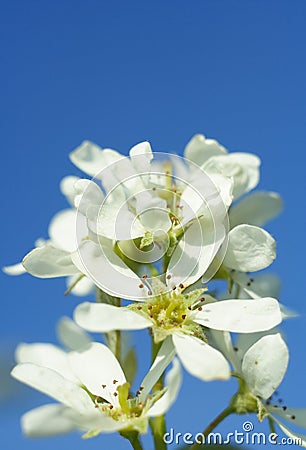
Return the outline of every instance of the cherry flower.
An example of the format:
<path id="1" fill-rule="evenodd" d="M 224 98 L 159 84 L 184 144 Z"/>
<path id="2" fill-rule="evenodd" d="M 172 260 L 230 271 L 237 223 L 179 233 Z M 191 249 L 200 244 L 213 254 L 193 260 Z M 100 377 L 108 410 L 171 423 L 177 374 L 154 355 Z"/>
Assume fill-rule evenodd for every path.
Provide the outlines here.
<path id="1" fill-rule="evenodd" d="M 150 391 L 175 355 L 166 343 L 161 348 L 151 368 L 141 384 L 136 394 L 130 393 L 130 386 L 119 363 L 109 348 L 100 343 L 93 342 L 76 351 L 66 353 L 55 347 L 47 344 L 37 344 L 23 345 L 16 350 L 20 363 L 12 370 L 12 376 L 18 380 L 52 397 L 60 403 L 48 404 L 27 412 L 22 418 L 22 426 L 25 434 L 32 436 L 49 436 L 68 432 L 78 429 L 86 433 L 83 437 L 91 437 L 101 433 L 119 431 L 127 431 L 134 430 L 140 433 L 146 433 L 149 418 L 163 414 L 168 410 L 177 397 L 181 382 L 181 374 L 179 362 L 174 358 L 172 367 L 166 375 L 164 388 L 151 394 Z"/>

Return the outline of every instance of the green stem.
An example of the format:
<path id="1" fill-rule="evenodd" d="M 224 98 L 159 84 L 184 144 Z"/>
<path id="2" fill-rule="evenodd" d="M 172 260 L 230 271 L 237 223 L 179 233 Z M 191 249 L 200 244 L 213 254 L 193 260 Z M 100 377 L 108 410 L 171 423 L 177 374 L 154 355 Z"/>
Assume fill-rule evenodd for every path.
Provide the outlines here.
<path id="1" fill-rule="evenodd" d="M 167 445 L 164 440 L 164 436 L 166 432 L 166 428 L 165 415 L 160 415 L 162 416 L 157 416 L 151 419 L 149 423 L 152 433 L 155 447 L 156 450 L 167 450 Z M 152 364 L 155 359 L 158 352 L 162 344 L 162 343 L 156 344 L 152 337 Z M 163 388 L 163 374 L 157 381 L 153 387 L 152 390 L 153 393 L 159 391 Z"/>
<path id="2" fill-rule="evenodd" d="M 120 432 L 120 435 L 125 438 L 130 442 L 133 449 L 136 450 L 143 450 L 143 448 L 141 442 L 139 438 L 139 433 L 135 431 L 123 432 L 124 431 Z"/>
<path id="3" fill-rule="evenodd" d="M 203 432 L 202 435 L 206 438 L 222 421 L 231 414 L 234 413 L 234 409 L 230 406 L 229 406 L 221 412 L 207 427 Z M 194 443 L 190 448 L 190 450 L 195 450 L 201 447 L 202 443 Z"/>

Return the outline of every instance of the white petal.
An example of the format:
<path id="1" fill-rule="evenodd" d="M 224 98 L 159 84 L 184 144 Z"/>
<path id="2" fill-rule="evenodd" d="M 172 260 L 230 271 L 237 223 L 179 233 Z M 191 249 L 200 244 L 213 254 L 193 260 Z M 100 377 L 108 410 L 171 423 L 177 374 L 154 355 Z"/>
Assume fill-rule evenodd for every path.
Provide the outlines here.
<path id="1" fill-rule="evenodd" d="M 232 192 L 232 183 L 230 179 L 226 178 L 219 174 L 208 174 L 199 167 L 192 167 L 192 174 L 189 179 L 187 185 L 184 189 L 180 199 L 180 204 L 183 213 L 182 224 L 183 226 L 193 218 L 202 214 L 202 209 L 204 208 L 208 209 L 214 218 L 221 218 L 221 220 L 227 215 L 227 208 L 230 204 L 232 199 L 231 190 Z"/>
<path id="2" fill-rule="evenodd" d="M 95 286 L 93 282 L 88 277 L 84 276 L 80 278 L 81 273 L 76 275 L 68 277 L 66 281 L 67 289 L 69 292 L 77 296 L 86 296 L 91 294 L 94 292 Z M 75 284 L 75 285 L 72 289 L 71 286 Z M 78 280 L 79 280 L 76 284 L 74 283 Z"/>
<path id="3" fill-rule="evenodd" d="M 173 359 L 175 355 L 175 350 L 172 341 L 173 340 L 169 337 L 164 340 L 158 353 L 149 371 L 143 380 L 141 384 L 143 388 L 140 395 L 141 400 L 146 398 L 157 381 L 163 373 L 167 367 Z"/>
<path id="4" fill-rule="evenodd" d="M 165 200 L 157 197 L 155 198 L 148 194 L 148 191 L 144 191 L 137 195 L 136 202 L 136 209 L 138 217 L 144 229 L 149 231 L 153 233 L 160 231 L 168 232 L 172 225 L 167 208 L 167 204 Z"/>
<path id="5" fill-rule="evenodd" d="M 231 209 L 229 214 L 231 226 L 232 228 L 240 224 L 247 224 L 257 226 L 261 226 L 275 217 L 281 212 L 283 206 L 281 197 L 276 192 L 268 192 L 258 191 L 250 194 L 241 200 Z"/>
<path id="6" fill-rule="evenodd" d="M 85 390 L 71 381 L 66 379 L 56 371 L 48 368 L 29 363 L 22 363 L 24 364 L 19 364 L 12 370 L 11 375 L 18 380 L 40 391 L 69 407 L 83 414 L 88 414 L 95 410 L 94 405 L 89 395 L 85 391 Z"/>
<path id="7" fill-rule="evenodd" d="M 175 401 L 178 395 L 179 390 L 182 382 L 182 375 L 179 361 L 176 357 L 172 362 L 172 367 L 166 375 L 165 380 L 165 386 L 167 390 L 163 396 L 152 406 L 148 412 L 148 416 L 158 416 L 164 414 L 169 410 L 171 406 Z"/>
<path id="8" fill-rule="evenodd" d="M 259 158 L 255 155 L 247 153 L 231 153 L 223 156 L 213 156 L 202 165 L 202 168 L 209 173 L 218 173 L 224 176 L 232 177 L 234 183 L 233 190 L 233 195 L 235 199 L 254 188 L 258 184 L 259 178 L 259 170 L 260 162 Z"/>
<path id="9" fill-rule="evenodd" d="M 88 207 L 94 205 L 101 205 L 104 199 L 104 196 L 102 191 L 96 183 L 91 180 L 85 179 L 80 179 L 75 183 L 75 187 L 76 195 L 74 201 L 74 206 L 84 215 L 86 215 Z"/>
<path id="10" fill-rule="evenodd" d="M 195 134 L 192 138 L 188 143 L 184 151 L 184 157 L 190 160 L 196 164 L 200 166 L 210 158 L 210 157 L 218 155 L 222 155 L 226 154 L 226 149 L 222 146 L 215 140 L 211 139 L 206 139 L 204 135 L 200 134 Z"/>
<path id="11" fill-rule="evenodd" d="M 9 275 L 15 276 L 16 275 L 20 275 L 26 273 L 26 271 L 22 264 L 21 263 L 17 263 L 17 264 L 6 266 L 2 268 L 3 272 Z"/>
<path id="12" fill-rule="evenodd" d="M 129 240 L 141 237 L 145 234 L 145 230 L 136 216 L 128 207 L 126 200 L 122 204 L 116 203 L 104 203 L 99 209 L 96 225 L 96 232 L 100 235 L 115 240 Z M 91 230 L 95 231 L 91 224 Z"/>
<path id="13" fill-rule="evenodd" d="M 90 241 L 85 241 L 79 246 L 79 251 L 72 254 L 72 259 L 81 272 L 91 278 L 94 283 L 104 291 L 113 296 L 137 300 L 141 300 L 147 298 L 147 291 L 138 287 L 142 282 L 136 274 L 122 261 L 120 257 L 116 255 L 112 248 L 104 246 L 99 246 Z"/>
<path id="14" fill-rule="evenodd" d="M 106 167 L 124 157 L 114 150 L 108 149 L 103 150 L 95 144 L 85 140 L 82 144 L 69 155 L 72 162 L 77 167 L 90 176 L 94 176 L 99 174 Z"/>
<path id="15" fill-rule="evenodd" d="M 72 410 L 60 404 L 47 404 L 31 410 L 23 415 L 21 419 L 22 428 L 25 435 L 32 437 L 44 437 L 62 434 L 71 432 L 76 428 L 76 424 L 73 418 L 74 415 Z"/>
<path id="16" fill-rule="evenodd" d="M 87 234 L 86 220 L 83 217 L 82 224 L 82 230 L 80 224 L 81 217 L 78 217 L 76 210 L 70 209 L 66 209 L 56 214 L 52 219 L 49 225 L 48 232 L 53 246 L 58 248 L 67 252 L 71 252 L 76 250 L 78 244 L 76 232 L 77 232 L 77 218 L 78 220 L 78 234 L 79 238 L 84 238 Z"/>
<path id="17" fill-rule="evenodd" d="M 228 238 L 228 245 L 223 263 L 229 268 L 246 272 L 258 271 L 267 267 L 272 263 L 276 256 L 276 245 L 275 241 L 270 234 L 261 228 L 249 225 L 238 225 L 229 232 Z"/>
<path id="18" fill-rule="evenodd" d="M 302 446 L 300 447 L 306 448 L 306 435 L 301 434 L 296 432 L 289 429 L 274 417 L 273 418 L 274 420 L 279 426 L 286 436 L 287 436 L 292 439 L 292 443 L 293 442 L 297 445 Z M 305 428 L 305 424 L 304 422 L 304 426 Z"/>
<path id="19" fill-rule="evenodd" d="M 145 141 L 136 145 L 131 148 L 129 153 L 131 160 L 133 166 L 138 173 L 145 173 L 150 171 L 150 163 L 153 158 L 153 155 L 151 147 L 149 142 Z"/>
<path id="20" fill-rule="evenodd" d="M 74 206 L 74 199 L 76 194 L 75 187 L 76 182 L 79 180 L 79 177 L 73 176 L 66 176 L 61 180 L 60 185 L 60 189 L 62 193 L 70 204 L 72 206 Z"/>
<path id="21" fill-rule="evenodd" d="M 31 363 L 39 366 L 46 367 L 53 370 L 57 372 L 67 379 L 77 383 L 78 379 L 71 370 L 66 352 L 59 348 L 54 345 L 46 343 L 39 343 L 27 344 L 23 343 L 19 344 L 15 352 L 15 358 L 18 363 Z"/>
<path id="22" fill-rule="evenodd" d="M 34 276 L 41 278 L 49 278 L 72 275 L 80 272 L 72 262 L 70 254 L 63 250 L 56 248 L 49 244 L 45 245 L 45 246 L 34 249 L 24 257 L 22 263 L 27 272 Z"/>
<path id="23" fill-rule="evenodd" d="M 209 328 L 226 331 L 242 333 L 250 333 L 260 331 L 269 330 L 277 325 L 282 321 L 282 317 L 278 301 L 271 298 L 264 298 L 260 299 L 244 300 L 239 299 L 227 300 L 217 302 L 202 306 L 202 310 L 194 312 L 194 321 Z"/>
<path id="24" fill-rule="evenodd" d="M 117 307 L 112 305 L 99 303 L 100 304 L 94 303 L 86 302 L 77 306 L 74 312 L 74 320 L 83 328 L 91 332 L 108 332 L 114 330 L 137 330 L 147 328 L 152 326 L 152 322 L 138 314 L 124 307 Z"/>
<path id="25" fill-rule="evenodd" d="M 66 346 L 70 350 L 76 350 L 80 348 L 88 347 L 91 342 L 91 339 L 89 335 L 72 320 L 68 317 L 62 317 L 59 321 L 57 325 L 57 335 L 62 344 Z"/>
<path id="26" fill-rule="evenodd" d="M 230 368 L 224 356 L 217 350 L 195 337 L 181 334 L 173 334 L 173 341 L 178 355 L 185 369 L 194 376 L 204 381 L 209 381 L 219 379 L 228 379 L 230 376 Z"/>
<path id="27" fill-rule="evenodd" d="M 271 414 L 276 415 L 285 420 L 297 426 L 303 427 L 306 428 L 306 408 L 292 408 L 288 407 L 284 410 L 281 404 L 276 408 L 272 406 L 274 405 L 269 405 L 268 408 Z"/>
<path id="28" fill-rule="evenodd" d="M 212 329 L 208 329 L 206 332 L 208 339 L 209 344 L 221 352 L 231 364 L 232 364 L 236 371 L 240 372 L 240 367 L 241 365 L 238 357 L 237 356 L 237 352 L 234 350 L 232 342 L 230 333 L 222 331 Z M 243 335 L 238 336 L 245 336 L 245 334 L 241 334 Z"/>
<path id="29" fill-rule="evenodd" d="M 198 219 L 186 231 L 176 247 L 171 257 L 167 271 L 167 275 L 172 275 L 167 284 L 176 286 L 182 283 L 187 287 L 197 281 L 205 272 L 208 268 L 220 247 L 225 237 L 225 227 L 221 224 L 215 224 L 214 220 Z"/>
<path id="30" fill-rule="evenodd" d="M 95 342 L 91 344 L 89 348 L 83 351 L 71 352 L 68 356 L 73 370 L 78 376 L 82 383 L 92 394 L 100 396 L 114 405 L 119 405 L 118 396 L 115 396 L 117 386 L 125 383 L 126 379 L 121 367 L 115 356 L 108 347 L 100 343 Z"/>
<path id="31" fill-rule="evenodd" d="M 242 374 L 250 389 L 254 394 L 266 399 L 270 397 L 280 384 L 284 376 L 288 366 L 289 354 L 287 347 L 280 334 L 274 334 L 265 336 L 255 343 L 246 353 L 243 359 L 242 366 Z"/>

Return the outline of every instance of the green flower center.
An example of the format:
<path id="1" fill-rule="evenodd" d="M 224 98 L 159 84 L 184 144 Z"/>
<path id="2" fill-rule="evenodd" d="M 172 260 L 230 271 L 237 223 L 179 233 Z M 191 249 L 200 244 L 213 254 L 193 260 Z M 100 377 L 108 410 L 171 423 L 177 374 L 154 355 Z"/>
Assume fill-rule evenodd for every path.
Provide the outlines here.
<path id="1" fill-rule="evenodd" d="M 198 337 L 206 342 L 206 339 L 202 327 L 194 322 L 192 316 L 192 312 L 196 307 L 201 308 L 201 304 L 206 300 L 203 298 L 198 299 L 203 292 L 203 289 L 196 290 L 190 293 L 185 295 L 181 293 L 181 286 L 169 292 L 165 292 L 158 295 L 154 296 L 148 301 L 138 305 L 129 305 L 129 308 L 152 321 L 153 325 L 153 332 L 155 343 L 160 342 L 166 338 L 170 334 L 180 331 L 184 333 Z"/>

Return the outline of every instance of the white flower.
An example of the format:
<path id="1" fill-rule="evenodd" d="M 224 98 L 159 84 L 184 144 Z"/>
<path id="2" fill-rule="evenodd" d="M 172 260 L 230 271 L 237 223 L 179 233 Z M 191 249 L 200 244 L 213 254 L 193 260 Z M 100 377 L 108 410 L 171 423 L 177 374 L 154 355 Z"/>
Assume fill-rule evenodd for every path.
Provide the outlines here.
<path id="1" fill-rule="evenodd" d="M 289 357 L 288 349 L 279 332 L 271 334 L 260 336 L 260 334 L 240 335 L 233 348 L 229 334 L 225 333 L 213 332 L 213 337 L 217 346 L 232 363 L 240 382 L 236 405 L 237 409 L 236 412 L 241 414 L 249 412 L 257 412 L 260 421 L 267 417 L 277 424 L 288 437 L 301 439 L 299 446 L 306 447 L 306 435 L 302 435 L 289 429 L 283 422 L 283 420 L 300 427 L 306 428 L 306 408 L 291 408 L 272 400 L 276 390 L 282 381 L 287 369 Z"/>
<path id="2" fill-rule="evenodd" d="M 177 353 L 186 369 L 194 375 L 203 380 L 222 379 L 230 378 L 229 366 L 221 353 L 209 345 L 202 327 L 235 332 L 248 333 L 270 329 L 281 322 L 281 315 L 277 300 L 270 298 L 266 298 L 255 300 L 230 300 L 217 302 L 210 296 L 201 297 L 203 289 L 182 294 L 183 284 L 174 285 L 171 292 L 159 284 L 155 288 L 154 283 L 150 287 L 149 296 L 141 303 L 132 304 L 126 307 L 117 307 L 110 305 L 85 302 L 76 308 L 74 314 L 75 321 L 82 327 L 91 332 L 107 332 L 113 330 L 137 330 L 151 327 L 156 343 L 166 339 L 172 341 Z M 148 279 L 144 278 L 138 287 L 143 290 Z"/>
<path id="3" fill-rule="evenodd" d="M 160 391 L 149 394 L 152 388 L 173 358 L 174 354 L 166 343 L 161 348 L 149 372 L 144 379 L 139 390 L 135 396 L 130 394 L 129 385 L 120 365 L 111 351 L 105 345 L 93 342 L 76 351 L 66 353 L 55 347 L 47 344 L 22 345 L 17 350 L 17 355 L 20 362 L 12 371 L 12 376 L 22 382 L 54 398 L 60 404 L 49 404 L 27 412 L 22 418 L 22 426 L 25 434 L 32 436 L 46 436 L 69 432 L 77 428 L 87 433 L 84 437 L 90 437 L 105 432 L 111 432 L 121 430 L 135 430 L 141 433 L 146 433 L 149 418 L 163 414 L 167 411 L 175 400 L 181 383 L 181 374 L 179 362 L 174 358 L 172 368 L 167 374 L 165 379 L 166 387 Z"/>
<path id="4" fill-rule="evenodd" d="M 259 173 L 260 159 L 256 156 L 252 154 L 239 152 L 240 153 L 227 153 L 227 150 L 216 141 L 212 139 L 206 139 L 204 135 L 197 134 L 190 140 L 185 149 L 184 156 L 191 161 L 201 167 L 208 175 L 219 174 L 223 176 L 231 178 L 233 182 L 233 197 L 235 199 L 248 192 L 258 184 L 259 178 Z"/>

